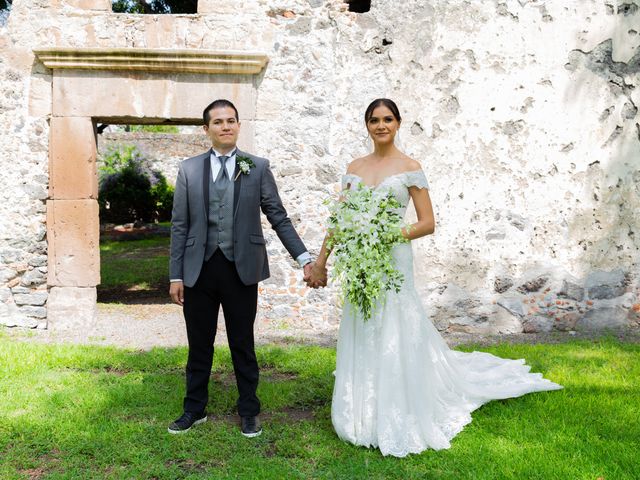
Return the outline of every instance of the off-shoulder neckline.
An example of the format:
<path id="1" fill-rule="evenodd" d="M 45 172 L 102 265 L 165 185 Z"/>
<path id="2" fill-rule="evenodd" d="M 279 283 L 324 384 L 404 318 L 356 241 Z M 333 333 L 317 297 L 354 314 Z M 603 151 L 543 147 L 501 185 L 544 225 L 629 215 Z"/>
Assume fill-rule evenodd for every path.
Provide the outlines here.
<path id="1" fill-rule="evenodd" d="M 369 185 L 364 182 L 362 177 L 356 174 L 352 173 L 346 173 L 345 176 L 350 176 L 358 178 L 363 185 L 369 188 L 376 189 L 386 181 L 392 178 L 404 175 L 406 174 L 422 172 L 422 169 L 418 169 L 416 170 L 411 170 L 395 173 L 397 174 L 392 174 L 385 177 L 376 185 Z"/>

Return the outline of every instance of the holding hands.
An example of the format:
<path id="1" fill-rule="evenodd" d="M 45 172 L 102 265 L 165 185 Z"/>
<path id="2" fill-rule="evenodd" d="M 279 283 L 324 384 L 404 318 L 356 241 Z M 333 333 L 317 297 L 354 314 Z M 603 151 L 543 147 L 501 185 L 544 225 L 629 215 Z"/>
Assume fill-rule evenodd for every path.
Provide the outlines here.
<path id="1" fill-rule="evenodd" d="M 316 288 L 325 287 L 327 284 L 327 270 L 326 266 L 317 261 L 315 262 L 311 262 L 304 266 L 304 276 L 303 278 L 309 288 Z"/>

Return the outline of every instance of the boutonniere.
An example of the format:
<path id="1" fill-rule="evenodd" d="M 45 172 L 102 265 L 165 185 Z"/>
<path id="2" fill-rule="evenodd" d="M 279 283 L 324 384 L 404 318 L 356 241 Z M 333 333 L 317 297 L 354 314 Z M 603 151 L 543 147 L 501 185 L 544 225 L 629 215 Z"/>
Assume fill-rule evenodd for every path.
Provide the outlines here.
<path id="1" fill-rule="evenodd" d="M 236 181 L 241 173 L 246 175 L 250 175 L 250 169 L 256 167 L 252 159 L 248 157 L 244 156 L 237 156 L 236 158 L 238 167 L 238 171 L 234 179 Z"/>

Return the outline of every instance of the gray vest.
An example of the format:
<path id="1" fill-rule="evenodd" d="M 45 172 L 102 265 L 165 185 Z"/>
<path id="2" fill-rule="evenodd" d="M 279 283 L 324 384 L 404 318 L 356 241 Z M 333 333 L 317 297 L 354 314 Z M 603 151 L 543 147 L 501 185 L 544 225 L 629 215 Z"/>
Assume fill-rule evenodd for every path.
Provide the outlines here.
<path id="1" fill-rule="evenodd" d="M 221 194 L 216 188 L 215 183 L 210 175 L 209 182 L 209 212 L 208 221 L 207 244 L 205 252 L 205 261 L 210 259 L 218 247 L 229 261 L 234 261 L 233 244 L 233 214 L 234 182 L 230 180 L 229 185 L 225 192 Z"/>

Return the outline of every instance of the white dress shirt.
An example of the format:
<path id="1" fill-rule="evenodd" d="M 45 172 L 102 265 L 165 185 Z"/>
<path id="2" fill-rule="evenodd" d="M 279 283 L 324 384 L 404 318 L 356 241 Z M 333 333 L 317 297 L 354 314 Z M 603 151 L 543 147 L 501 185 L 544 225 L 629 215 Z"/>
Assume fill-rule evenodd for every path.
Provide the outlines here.
<path id="1" fill-rule="evenodd" d="M 221 165 L 217 157 L 223 156 L 220 153 L 213 149 L 210 156 L 211 168 L 211 173 L 214 183 L 219 173 Z M 233 181 L 234 179 L 232 176 L 234 172 L 235 167 L 236 155 L 237 149 L 235 149 L 229 154 L 224 154 L 229 156 L 225 163 L 227 174 L 227 178 Z"/>

